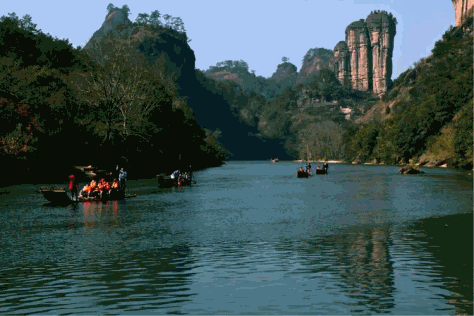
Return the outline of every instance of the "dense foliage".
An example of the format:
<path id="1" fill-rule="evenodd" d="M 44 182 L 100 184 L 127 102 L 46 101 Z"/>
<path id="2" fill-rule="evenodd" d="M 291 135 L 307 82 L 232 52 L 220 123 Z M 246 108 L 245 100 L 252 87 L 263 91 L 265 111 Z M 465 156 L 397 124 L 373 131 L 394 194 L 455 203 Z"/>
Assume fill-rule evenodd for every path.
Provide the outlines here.
<path id="1" fill-rule="evenodd" d="M 2 122 L 0 129 L 0 159 L 4 165 L 10 166 L 16 171 L 17 179 L 26 174 L 36 175 L 59 174 L 74 165 L 96 165 L 107 167 L 118 164 L 131 168 L 130 174 L 152 176 L 161 171 L 168 171 L 180 164 L 192 163 L 196 168 L 219 164 L 226 157 L 227 151 L 219 141 L 219 134 L 201 127 L 196 123 L 192 109 L 186 105 L 186 99 L 179 94 L 175 78 L 167 73 L 164 59 L 157 58 L 152 66 L 143 62 L 145 57 L 133 42 L 126 43 L 116 39 L 106 39 L 88 52 L 79 48 L 75 49 L 67 40 L 60 40 L 44 33 L 31 22 L 31 17 L 25 16 L 21 19 L 14 14 L 0 18 L 0 115 Z M 109 51 L 106 55 L 98 54 L 102 51 Z"/>

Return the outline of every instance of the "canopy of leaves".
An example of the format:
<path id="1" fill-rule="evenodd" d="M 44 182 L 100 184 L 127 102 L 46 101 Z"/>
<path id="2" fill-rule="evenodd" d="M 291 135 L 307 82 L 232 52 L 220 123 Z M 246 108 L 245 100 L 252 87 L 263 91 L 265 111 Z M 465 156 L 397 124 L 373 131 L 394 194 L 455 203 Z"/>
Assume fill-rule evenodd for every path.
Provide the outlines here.
<path id="1" fill-rule="evenodd" d="M 143 62 L 143 55 L 137 47 L 120 39 L 106 39 L 102 42 L 104 46 L 84 51 L 80 48 L 75 49 L 68 41 L 55 38 L 36 29 L 29 16 L 20 19 L 14 13 L 0 18 L 0 117 L 3 122 L 0 127 L 0 162 L 17 170 L 17 180 L 23 175 L 49 176 L 54 175 L 64 176 L 67 169 L 74 165 L 92 164 L 106 167 L 127 162 L 132 173 L 150 176 L 176 167 L 181 163 L 192 163 L 194 167 L 204 167 L 218 164 L 229 154 L 219 141 L 219 136 L 197 124 L 192 110 L 187 104 L 187 100 L 178 94 L 175 77 L 167 75 L 166 62 L 161 55 L 151 67 Z M 106 45 L 116 46 L 115 51 Z M 183 160 L 177 161 L 180 153 Z"/>

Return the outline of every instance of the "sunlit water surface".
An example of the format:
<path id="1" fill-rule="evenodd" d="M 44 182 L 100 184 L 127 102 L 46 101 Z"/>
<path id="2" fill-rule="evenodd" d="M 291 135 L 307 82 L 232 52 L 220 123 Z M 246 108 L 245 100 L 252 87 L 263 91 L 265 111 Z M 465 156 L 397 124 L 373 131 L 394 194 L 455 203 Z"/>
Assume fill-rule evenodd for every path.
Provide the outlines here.
<path id="1" fill-rule="evenodd" d="M 139 196 L 133 199 L 104 203 L 86 203 L 64 207 L 50 206 L 36 190 L 40 185 L 24 185 L 2 189 L 11 193 L 0 195 L 0 314 L 108 314 L 360 314 L 472 314 L 473 253 L 472 230 L 472 177 L 468 174 L 450 170 L 426 169 L 426 175 L 398 175 L 396 166 L 330 165 L 330 173 L 306 179 L 295 178 L 297 164 L 286 162 L 271 164 L 264 162 L 231 162 L 224 166 L 197 172 L 193 186 L 159 190 L 153 180 L 129 181 L 128 189 Z"/>

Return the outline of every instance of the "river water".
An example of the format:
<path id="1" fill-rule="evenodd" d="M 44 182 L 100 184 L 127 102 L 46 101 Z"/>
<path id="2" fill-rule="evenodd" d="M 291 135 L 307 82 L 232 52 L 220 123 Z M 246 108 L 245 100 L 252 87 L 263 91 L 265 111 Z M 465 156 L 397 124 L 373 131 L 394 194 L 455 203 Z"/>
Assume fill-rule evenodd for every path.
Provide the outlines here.
<path id="1" fill-rule="evenodd" d="M 139 197 L 120 202 L 86 203 L 64 207 L 50 206 L 36 190 L 40 185 L 25 184 L 1 189 L 0 206 L 0 314 L 231 314 L 379 314 L 473 314 L 473 183 L 470 174 L 444 169 L 425 169 L 425 175 L 398 175 L 396 166 L 330 165 L 330 173 L 303 180 L 295 177 L 298 164 L 287 162 L 277 163 L 235 161 L 223 166 L 196 172 L 193 186 L 159 190 L 153 180 L 128 181 L 128 189 Z"/>

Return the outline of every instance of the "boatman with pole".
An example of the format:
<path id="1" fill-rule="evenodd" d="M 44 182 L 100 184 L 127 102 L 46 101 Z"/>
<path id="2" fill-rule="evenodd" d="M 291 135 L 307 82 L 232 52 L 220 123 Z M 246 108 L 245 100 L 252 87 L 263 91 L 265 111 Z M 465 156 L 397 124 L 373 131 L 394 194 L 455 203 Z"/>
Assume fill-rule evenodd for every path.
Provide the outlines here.
<path id="1" fill-rule="evenodd" d="M 127 176 L 127 172 L 123 170 L 125 169 L 122 167 L 120 171 L 119 175 L 120 191 L 124 193 L 125 193 L 126 185 Z"/>

